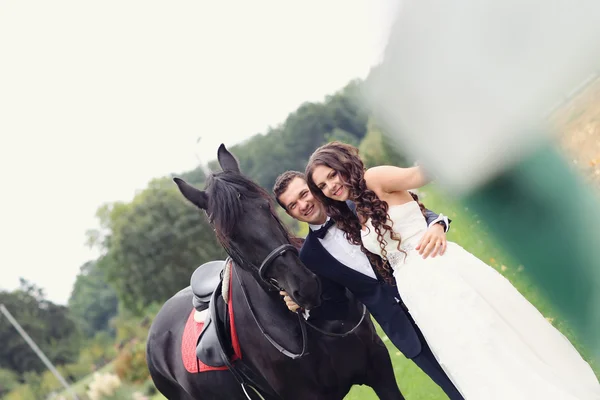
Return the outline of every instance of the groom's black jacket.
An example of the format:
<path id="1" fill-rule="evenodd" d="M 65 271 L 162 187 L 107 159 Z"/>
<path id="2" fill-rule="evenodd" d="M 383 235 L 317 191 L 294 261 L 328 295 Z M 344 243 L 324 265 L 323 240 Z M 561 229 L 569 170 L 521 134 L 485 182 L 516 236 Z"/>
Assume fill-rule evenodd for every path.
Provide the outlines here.
<path id="1" fill-rule="evenodd" d="M 406 312 L 396 287 L 389 284 L 379 277 L 375 279 L 358 272 L 341 263 L 326 250 L 315 235 L 310 230 L 300 251 L 300 258 L 307 267 L 320 277 L 322 285 L 322 306 L 310 311 L 311 318 L 334 320 L 341 320 L 345 319 L 349 306 L 346 294 L 346 288 L 352 292 L 355 297 L 367 307 L 369 311 L 395 346 L 408 358 L 416 357 L 421 351 L 421 342 L 416 332 L 413 320 Z M 437 214 L 427 210 L 426 217 L 428 224 L 437 218 Z"/>

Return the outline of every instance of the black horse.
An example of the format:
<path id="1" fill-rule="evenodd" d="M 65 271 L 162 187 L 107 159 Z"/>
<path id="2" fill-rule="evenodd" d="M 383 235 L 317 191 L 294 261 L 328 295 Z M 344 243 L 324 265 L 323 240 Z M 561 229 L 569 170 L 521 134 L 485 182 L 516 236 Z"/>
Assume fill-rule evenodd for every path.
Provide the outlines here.
<path id="1" fill-rule="evenodd" d="M 193 308 L 191 287 L 185 288 L 167 301 L 152 323 L 147 340 L 147 362 L 151 376 L 158 390 L 169 399 L 213 399 L 234 400 L 241 399 L 330 400 L 343 399 L 354 383 L 370 385 L 381 399 L 397 400 L 403 398 L 397 386 L 389 354 L 369 318 L 365 318 L 351 334 L 334 337 L 304 326 L 303 319 L 288 310 L 275 287 L 287 290 L 299 304 L 308 309 L 319 306 L 321 293 L 319 279 L 304 266 L 291 246 L 292 239 L 274 212 L 271 199 L 267 192 L 241 174 L 236 159 L 221 145 L 218 151 L 218 161 L 223 170 L 208 177 L 205 191 L 201 191 L 176 178 L 176 182 L 184 197 L 207 213 L 218 237 L 233 261 L 230 301 L 235 312 L 235 324 L 242 358 L 232 361 L 235 371 L 225 370 L 189 373 L 182 361 L 182 333 Z M 240 372 L 236 372 L 238 363 L 243 363 L 246 378 L 250 376 L 256 392 L 240 385 Z M 354 301 L 356 311 L 362 307 Z"/>

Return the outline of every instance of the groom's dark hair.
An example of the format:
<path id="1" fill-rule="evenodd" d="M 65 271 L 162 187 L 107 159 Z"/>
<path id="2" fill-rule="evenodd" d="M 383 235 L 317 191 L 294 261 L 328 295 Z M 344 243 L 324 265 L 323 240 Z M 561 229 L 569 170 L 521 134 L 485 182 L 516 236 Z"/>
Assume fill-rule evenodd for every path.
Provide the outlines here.
<path id="1" fill-rule="evenodd" d="M 287 210 L 286 206 L 281 202 L 279 198 L 288 188 L 292 180 L 296 178 L 300 178 L 306 181 L 306 177 L 304 173 L 297 171 L 290 170 L 285 172 L 278 176 L 272 189 L 275 196 L 277 202 L 283 209 Z"/>

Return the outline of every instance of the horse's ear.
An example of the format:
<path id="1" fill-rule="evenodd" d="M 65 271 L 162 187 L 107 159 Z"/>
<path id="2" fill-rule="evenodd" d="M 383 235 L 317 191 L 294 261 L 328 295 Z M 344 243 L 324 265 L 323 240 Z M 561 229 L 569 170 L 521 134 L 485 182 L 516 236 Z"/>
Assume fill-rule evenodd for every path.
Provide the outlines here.
<path id="1" fill-rule="evenodd" d="M 185 198 L 198 207 L 202 209 L 206 210 L 208 206 L 208 196 L 205 192 L 198 189 L 190 185 L 182 179 L 178 178 L 172 178 Z"/>
<path id="2" fill-rule="evenodd" d="M 218 149 L 218 155 L 217 153 L 219 163 L 223 171 L 228 171 L 240 173 L 239 165 L 237 160 L 235 158 L 226 148 L 224 144 L 221 144 Z"/>

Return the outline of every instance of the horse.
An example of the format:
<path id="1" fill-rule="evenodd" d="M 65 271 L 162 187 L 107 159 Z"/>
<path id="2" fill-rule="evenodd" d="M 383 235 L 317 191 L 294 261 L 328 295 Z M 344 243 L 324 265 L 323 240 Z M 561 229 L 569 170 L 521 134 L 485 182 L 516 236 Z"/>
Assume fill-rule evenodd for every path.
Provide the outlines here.
<path id="1" fill-rule="evenodd" d="M 288 310 L 279 293 L 279 289 L 288 292 L 298 304 L 310 311 L 321 304 L 320 279 L 304 266 L 298 256 L 297 245 L 274 211 L 272 199 L 266 191 L 242 174 L 234 156 L 221 144 L 217 153 L 222 172 L 210 173 L 203 191 L 178 178 L 174 179 L 183 196 L 206 214 L 220 242 L 230 256 L 229 304 L 234 312 L 233 323 L 236 332 L 227 339 L 237 336 L 238 349 L 229 350 L 225 368 L 190 372 L 184 367 L 182 341 L 184 328 L 194 311 L 192 289 L 186 287 L 166 301 L 153 321 L 148 334 L 146 351 L 147 365 L 156 388 L 167 398 L 173 400 L 203 399 L 230 400 L 258 399 L 277 400 L 330 400 L 343 399 L 354 384 L 371 386 L 381 400 L 404 399 L 396 383 L 390 357 L 370 318 L 362 318 L 350 332 L 334 334 L 318 329 L 306 329 L 304 317 Z M 218 320 L 229 319 L 216 311 Z M 360 310 L 361 305 L 353 300 L 353 307 Z"/>

